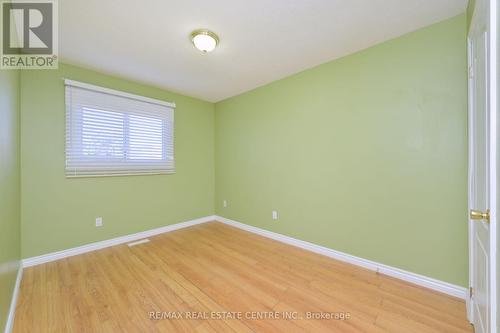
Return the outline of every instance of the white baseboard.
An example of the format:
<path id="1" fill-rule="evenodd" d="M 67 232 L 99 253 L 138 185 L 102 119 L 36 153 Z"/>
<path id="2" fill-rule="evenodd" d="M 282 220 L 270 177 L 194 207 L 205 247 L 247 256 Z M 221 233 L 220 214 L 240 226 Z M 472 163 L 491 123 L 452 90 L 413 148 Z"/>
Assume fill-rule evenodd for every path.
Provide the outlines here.
<path id="1" fill-rule="evenodd" d="M 88 244 L 81 246 L 51 253 L 46 254 L 39 256 L 23 259 L 22 262 L 23 267 L 28 267 L 45 263 L 93 251 L 121 244 L 130 242 L 168 232 L 215 220 L 215 216 L 207 216 L 201 218 L 162 227 L 124 236 Z"/>
<path id="2" fill-rule="evenodd" d="M 225 224 L 235 227 L 269 238 L 291 245 L 313 252 L 323 255 L 345 262 L 359 266 L 421 286 L 453 296 L 463 299 L 467 299 L 467 288 L 459 286 L 411 272 L 351 255 L 325 247 L 283 235 L 245 224 L 219 216 L 215 216 L 216 220 Z"/>
<path id="3" fill-rule="evenodd" d="M 463 299 L 467 299 L 467 290 L 466 288 L 428 277 L 358 257 L 315 244 L 245 224 L 219 216 L 206 216 L 206 217 L 141 232 L 107 240 L 93 243 L 69 249 L 51 253 L 35 257 L 27 258 L 22 260 L 22 266 L 27 267 L 45 263 L 80 254 L 105 248 L 116 245 L 130 242 L 160 234 L 216 220 L 223 223 L 269 238 L 326 256 L 345 262 L 359 266 L 421 286 Z"/>
<path id="4" fill-rule="evenodd" d="M 16 307 L 22 278 L 23 272 L 23 267 L 21 262 L 20 261 L 17 276 L 13 292 L 12 293 L 11 303 L 4 332 L 6 333 L 10 333 L 12 331 L 14 323 Z"/>

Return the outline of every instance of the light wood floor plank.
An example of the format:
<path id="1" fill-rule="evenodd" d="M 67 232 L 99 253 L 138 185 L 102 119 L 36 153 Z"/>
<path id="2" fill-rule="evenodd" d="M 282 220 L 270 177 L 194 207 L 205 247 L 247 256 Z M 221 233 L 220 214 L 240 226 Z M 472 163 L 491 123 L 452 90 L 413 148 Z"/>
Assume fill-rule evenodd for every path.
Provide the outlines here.
<path id="1" fill-rule="evenodd" d="M 25 269 L 16 314 L 14 332 L 238 332 L 339 332 L 344 333 L 425 332 L 473 332 L 466 318 L 464 301 L 367 270 L 215 222 L 212 222 L 152 237 L 150 242 L 131 247 L 121 245 Z M 349 320 L 306 319 L 306 312 L 323 313 L 349 313 Z M 168 312 L 183 315 L 182 319 L 150 319 L 150 312 Z M 240 312 L 242 319 L 219 316 Z M 269 318 L 270 314 L 279 314 L 280 318 Z M 282 318 L 286 314 L 295 318 Z M 267 318 L 255 318 L 267 314 Z"/>

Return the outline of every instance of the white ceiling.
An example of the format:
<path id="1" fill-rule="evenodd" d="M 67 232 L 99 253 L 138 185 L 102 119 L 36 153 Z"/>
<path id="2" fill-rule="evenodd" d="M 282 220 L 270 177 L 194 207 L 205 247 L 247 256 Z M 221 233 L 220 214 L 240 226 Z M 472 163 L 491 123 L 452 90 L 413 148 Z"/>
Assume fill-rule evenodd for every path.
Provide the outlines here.
<path id="1" fill-rule="evenodd" d="M 468 0 L 205 0 L 59 0 L 60 57 L 63 62 L 80 65 L 107 73 L 153 85 L 213 102 L 222 100 L 300 71 L 371 46 L 378 43 L 459 14 L 465 11 Z M 190 32 L 199 28 L 207 28 L 217 33 L 222 41 L 213 53 L 203 54 L 193 47 L 189 39 Z"/>

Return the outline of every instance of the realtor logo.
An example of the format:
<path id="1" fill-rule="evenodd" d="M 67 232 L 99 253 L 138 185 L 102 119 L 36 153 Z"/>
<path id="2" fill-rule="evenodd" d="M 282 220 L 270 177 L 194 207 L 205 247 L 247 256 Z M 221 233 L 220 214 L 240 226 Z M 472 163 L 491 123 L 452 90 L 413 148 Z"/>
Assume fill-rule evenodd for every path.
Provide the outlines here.
<path id="1" fill-rule="evenodd" d="M 29 1 L 25 0 L 13 0 L 1 2 L 1 16 L 2 20 L 1 29 L 1 54 L 0 69 L 53 69 L 57 68 L 58 62 L 57 51 L 57 4 L 56 0 L 43 0 L 38 1 L 34 0 Z"/>

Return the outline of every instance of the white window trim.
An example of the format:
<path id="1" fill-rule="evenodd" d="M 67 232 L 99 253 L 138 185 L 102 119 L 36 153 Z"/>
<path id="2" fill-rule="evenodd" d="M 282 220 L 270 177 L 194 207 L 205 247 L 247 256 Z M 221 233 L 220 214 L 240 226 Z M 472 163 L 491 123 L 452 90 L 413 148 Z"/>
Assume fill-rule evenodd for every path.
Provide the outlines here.
<path id="1" fill-rule="evenodd" d="M 70 86 L 111 95 L 149 103 L 168 107 L 175 110 L 176 104 L 172 102 L 169 102 L 156 99 L 134 94 L 86 83 L 68 79 L 63 79 L 65 87 Z M 176 174 L 175 166 L 172 170 L 166 171 L 148 171 L 137 173 L 120 173 L 98 174 L 68 174 L 66 169 L 66 178 L 78 178 L 111 177 L 129 176 L 150 175 L 155 175 Z M 67 116 L 67 101 L 65 101 L 66 105 L 66 121 L 68 121 Z M 65 149 L 67 149 L 67 138 L 66 140 Z M 67 132 L 67 125 L 66 130 Z"/>
<path id="2" fill-rule="evenodd" d="M 90 90 L 104 93 L 112 95 L 124 97 L 150 103 L 155 104 L 166 106 L 171 108 L 175 108 L 176 104 L 172 102 L 168 102 L 151 98 L 133 94 L 121 91 L 111 89 L 86 83 L 76 81 L 67 79 L 64 79 L 65 86 L 70 86 L 77 87 Z"/>

